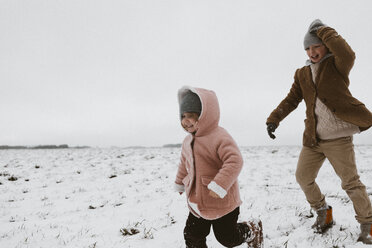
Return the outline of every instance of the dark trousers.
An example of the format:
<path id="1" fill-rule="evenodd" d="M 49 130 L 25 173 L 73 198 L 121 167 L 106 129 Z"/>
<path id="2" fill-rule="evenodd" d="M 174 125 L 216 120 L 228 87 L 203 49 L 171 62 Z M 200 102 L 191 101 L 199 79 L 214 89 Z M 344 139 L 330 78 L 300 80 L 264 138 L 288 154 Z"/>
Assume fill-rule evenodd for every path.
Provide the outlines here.
<path id="1" fill-rule="evenodd" d="M 240 245 L 244 242 L 246 236 L 245 232 L 249 231 L 248 230 L 243 223 L 237 223 L 239 213 L 239 207 L 233 211 L 226 215 L 218 219 L 214 220 L 208 220 L 201 218 L 197 218 L 191 213 L 189 214 L 184 231 L 184 236 L 187 248 L 207 248 L 206 242 L 206 238 L 210 232 L 210 227 L 212 226 L 216 238 L 220 243 L 226 247 L 232 247 Z"/>

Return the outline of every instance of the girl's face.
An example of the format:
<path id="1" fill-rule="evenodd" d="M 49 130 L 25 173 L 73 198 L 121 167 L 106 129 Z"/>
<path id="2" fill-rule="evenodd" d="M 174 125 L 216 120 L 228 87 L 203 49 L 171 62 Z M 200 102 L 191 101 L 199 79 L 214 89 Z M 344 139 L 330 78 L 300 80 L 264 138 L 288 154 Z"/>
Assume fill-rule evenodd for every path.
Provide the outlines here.
<path id="1" fill-rule="evenodd" d="M 309 58 L 313 63 L 317 63 L 320 62 L 323 57 L 328 53 L 328 49 L 322 44 L 317 44 L 313 45 L 309 46 L 310 47 L 306 49 L 306 52 Z"/>
<path id="2" fill-rule="evenodd" d="M 184 129 L 188 132 L 190 133 L 194 133 L 197 131 L 198 127 L 197 128 L 199 115 L 196 113 L 186 112 L 182 115 L 181 120 L 181 124 Z"/>

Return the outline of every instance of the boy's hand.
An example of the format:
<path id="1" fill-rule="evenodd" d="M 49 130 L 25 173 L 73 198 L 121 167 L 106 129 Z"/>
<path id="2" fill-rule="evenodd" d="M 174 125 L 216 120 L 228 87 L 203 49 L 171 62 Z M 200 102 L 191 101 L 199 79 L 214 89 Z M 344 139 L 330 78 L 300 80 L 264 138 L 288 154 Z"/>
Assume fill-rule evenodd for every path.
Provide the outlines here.
<path id="1" fill-rule="evenodd" d="M 309 29 L 309 33 L 315 34 L 320 27 L 327 26 L 323 23 L 322 22 L 322 21 L 318 19 L 315 19 L 310 25 Z"/>
<path id="2" fill-rule="evenodd" d="M 274 133 L 277 127 L 276 124 L 272 123 L 268 123 L 267 125 L 267 129 L 268 135 L 271 137 L 269 138 L 275 139 L 276 137 L 273 133 L 273 131 Z"/>
<path id="3" fill-rule="evenodd" d="M 211 190 L 210 189 L 209 194 L 210 196 L 214 198 L 218 198 L 216 199 L 220 198 L 216 193 Z"/>

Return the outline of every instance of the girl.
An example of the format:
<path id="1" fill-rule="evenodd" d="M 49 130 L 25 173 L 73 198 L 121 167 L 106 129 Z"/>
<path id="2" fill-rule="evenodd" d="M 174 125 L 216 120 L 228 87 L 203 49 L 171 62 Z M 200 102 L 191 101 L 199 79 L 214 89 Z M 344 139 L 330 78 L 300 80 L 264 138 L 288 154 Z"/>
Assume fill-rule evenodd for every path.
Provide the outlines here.
<path id="1" fill-rule="evenodd" d="M 249 247 L 263 247 L 262 225 L 261 221 L 254 221 L 238 223 L 239 207 L 241 203 L 237 179 L 243 164 L 242 156 L 235 142 L 225 129 L 218 126 L 220 115 L 218 101 L 214 92 L 209 90 L 189 87 L 184 87 L 179 90 L 178 95 L 180 110 L 181 125 L 189 134 L 184 140 L 182 147 L 181 158 L 176 178 L 176 190 L 181 193 L 185 191 L 190 212 L 184 230 L 185 243 L 187 248 L 207 248 L 206 241 L 211 225 L 217 240 L 226 247 L 234 247 L 246 242 Z"/>

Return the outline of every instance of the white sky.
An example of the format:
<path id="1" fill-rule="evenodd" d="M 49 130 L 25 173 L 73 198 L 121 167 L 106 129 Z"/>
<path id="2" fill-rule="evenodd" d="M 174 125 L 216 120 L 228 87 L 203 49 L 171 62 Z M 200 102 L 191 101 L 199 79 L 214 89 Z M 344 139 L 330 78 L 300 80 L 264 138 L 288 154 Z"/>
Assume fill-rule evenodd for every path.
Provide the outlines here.
<path id="1" fill-rule="evenodd" d="M 306 55 L 303 49 L 303 37 L 311 21 L 316 18 L 333 27 L 347 40 L 356 53 L 357 59 L 350 76 L 352 93 L 372 111 L 371 61 L 372 27 L 372 2 L 368 0 L 348 1 L 344 0 L 316 1 L 282 0 L 260 1 L 236 0 L 232 1 L 210 0 L 116 0 L 43 0 L 0 0 L 0 144 L 17 145 L 62 144 L 100 146 L 157 146 L 170 143 L 180 143 L 186 134 L 180 126 L 178 116 L 177 90 L 184 85 L 207 88 L 215 91 L 220 101 L 221 113 L 220 125 L 227 129 L 239 145 L 301 145 L 305 114 L 304 103 L 282 122 L 276 133 L 277 139 L 273 141 L 267 136 L 265 122 L 267 117 L 289 91 L 295 70 L 304 65 Z M 355 144 L 372 144 L 372 129 L 355 136 Z"/>

